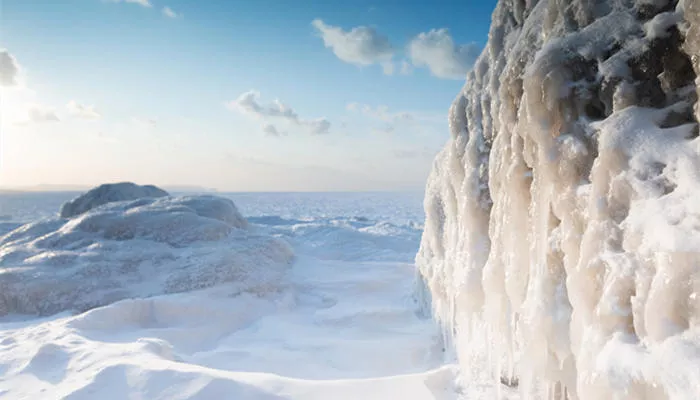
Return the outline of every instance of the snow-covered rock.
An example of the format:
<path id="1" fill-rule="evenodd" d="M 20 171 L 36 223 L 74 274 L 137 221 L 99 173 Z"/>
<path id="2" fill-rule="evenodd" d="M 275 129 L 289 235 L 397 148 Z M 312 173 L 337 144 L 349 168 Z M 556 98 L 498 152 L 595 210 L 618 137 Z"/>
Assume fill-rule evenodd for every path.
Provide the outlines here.
<path id="1" fill-rule="evenodd" d="M 100 206 L 88 205 L 88 210 L 70 219 L 52 218 L 23 225 L 0 237 L 0 315 L 9 313 L 49 314 L 70 309 L 81 311 L 129 297 L 146 297 L 158 294 L 189 291 L 228 282 L 237 291 L 267 291 L 283 285 L 282 276 L 294 256 L 290 246 L 283 240 L 259 234 L 249 228 L 231 200 L 213 196 L 186 196 L 182 197 L 144 197 L 134 200 L 109 202 Z M 114 197 L 94 195 L 95 203 Z M 89 204 L 81 201 L 75 204 Z"/>
<path id="2" fill-rule="evenodd" d="M 148 197 L 165 197 L 169 195 L 167 192 L 153 185 L 146 185 L 142 186 L 129 182 L 120 182 L 122 183 L 104 184 L 99 186 L 62 205 L 60 212 L 61 218 L 70 218 L 88 211 L 98 206 L 112 202 L 131 200 Z"/>
<path id="3" fill-rule="evenodd" d="M 700 86 L 700 2 L 693 0 L 500 0 L 493 14 L 488 43 L 449 112 L 451 138 L 436 160 L 426 188 L 426 224 L 417 263 L 423 284 L 421 294 L 453 340 L 466 377 L 486 373 L 496 382 L 517 383 L 524 397 L 586 399 L 695 398 L 700 391 L 700 177 L 700 155 L 698 90 Z"/>

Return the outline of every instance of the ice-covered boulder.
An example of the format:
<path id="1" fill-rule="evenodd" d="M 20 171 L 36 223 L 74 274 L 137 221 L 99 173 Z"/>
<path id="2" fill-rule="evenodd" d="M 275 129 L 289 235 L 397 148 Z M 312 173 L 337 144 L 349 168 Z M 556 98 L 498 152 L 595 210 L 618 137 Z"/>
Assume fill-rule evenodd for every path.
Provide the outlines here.
<path id="1" fill-rule="evenodd" d="M 700 155 L 698 91 L 700 66 L 700 0 L 500 0 L 493 14 L 488 43 L 449 112 L 451 138 L 435 162 L 425 193 L 426 224 L 417 261 L 425 292 L 421 293 L 454 341 L 465 375 L 486 373 L 496 382 L 517 383 L 524 398 L 613 399 L 697 398 L 700 388 Z"/>
<path id="2" fill-rule="evenodd" d="M 60 216 L 63 218 L 69 218 L 86 212 L 96 207 L 112 202 L 131 200 L 142 198 L 154 197 L 165 197 L 169 195 L 167 192 L 153 185 L 139 185 L 129 182 L 122 182 L 120 183 L 104 184 L 94 188 L 87 192 L 63 204 L 60 210 Z"/>
<path id="3" fill-rule="evenodd" d="M 176 197 L 145 197 L 134 200 L 112 202 L 92 208 L 70 219 L 52 218 L 23 225 L 0 237 L 0 315 L 9 313 L 49 314 L 65 310 L 83 310 L 131 297 L 144 297 L 167 293 L 188 291 L 226 283 L 235 291 L 270 291 L 283 285 L 283 276 L 294 255 L 290 247 L 284 240 L 258 234 L 250 228 L 231 200 L 207 195 Z"/>

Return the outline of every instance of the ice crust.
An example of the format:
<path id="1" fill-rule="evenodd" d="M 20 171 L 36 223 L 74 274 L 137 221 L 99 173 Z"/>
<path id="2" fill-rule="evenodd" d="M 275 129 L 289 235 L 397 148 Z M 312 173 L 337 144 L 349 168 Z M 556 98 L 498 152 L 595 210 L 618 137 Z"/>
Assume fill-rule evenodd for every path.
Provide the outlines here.
<path id="1" fill-rule="evenodd" d="M 131 182 L 122 182 L 118 183 L 103 184 L 63 204 L 60 211 L 61 218 L 69 218 L 83 213 L 91 209 L 107 203 L 119 201 L 133 200 L 146 197 L 164 197 L 169 195 L 167 192 L 152 185 L 138 185 Z"/>
<path id="2" fill-rule="evenodd" d="M 435 161 L 425 192 L 426 225 L 416 262 L 420 276 L 418 294 L 442 324 L 458 356 L 465 381 L 485 374 L 497 385 L 517 386 L 523 398 L 614 399 L 695 399 L 700 391 L 700 234 L 700 143 L 698 139 L 700 50 L 700 1 L 562 0 L 500 0 L 493 14 L 489 42 L 448 113 L 451 137 Z"/>
<path id="3" fill-rule="evenodd" d="M 227 283 L 236 291 L 272 291 L 283 284 L 283 277 L 295 254 L 285 240 L 258 233 L 250 228 L 231 200 L 209 195 L 173 197 L 157 195 L 166 192 L 154 187 L 119 184 L 105 193 L 101 186 L 64 205 L 61 210 L 71 210 L 72 218 L 48 218 L 23 225 L 0 237 L 0 314 L 19 313 L 46 315 L 66 310 L 82 311 L 126 298 L 190 291 Z"/>

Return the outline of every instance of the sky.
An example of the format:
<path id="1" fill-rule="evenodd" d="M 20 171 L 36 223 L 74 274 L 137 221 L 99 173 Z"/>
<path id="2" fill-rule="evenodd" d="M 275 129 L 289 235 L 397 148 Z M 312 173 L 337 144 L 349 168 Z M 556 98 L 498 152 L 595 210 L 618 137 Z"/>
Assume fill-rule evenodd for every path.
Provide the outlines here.
<path id="1" fill-rule="evenodd" d="M 422 189 L 434 157 L 448 139 L 447 111 L 487 40 L 490 18 L 496 0 L 416 1 L 248 0 L 0 0 L 0 188 L 12 188 L 39 185 L 94 185 L 106 182 L 131 181 L 143 184 L 200 186 L 225 191 L 358 191 Z"/>

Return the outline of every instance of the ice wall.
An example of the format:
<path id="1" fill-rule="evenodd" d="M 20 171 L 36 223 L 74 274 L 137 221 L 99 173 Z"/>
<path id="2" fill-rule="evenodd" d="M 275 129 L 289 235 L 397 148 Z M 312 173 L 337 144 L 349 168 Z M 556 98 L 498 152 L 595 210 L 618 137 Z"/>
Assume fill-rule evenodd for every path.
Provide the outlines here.
<path id="1" fill-rule="evenodd" d="M 426 224 L 417 263 L 432 310 L 453 342 L 467 380 L 481 373 L 499 384 L 516 385 L 525 398 L 614 399 L 697 398 L 700 388 L 700 154 L 698 93 L 700 66 L 700 0 L 500 0 L 493 14 L 489 42 L 448 113 L 452 138 L 437 157 L 425 193 Z"/>

